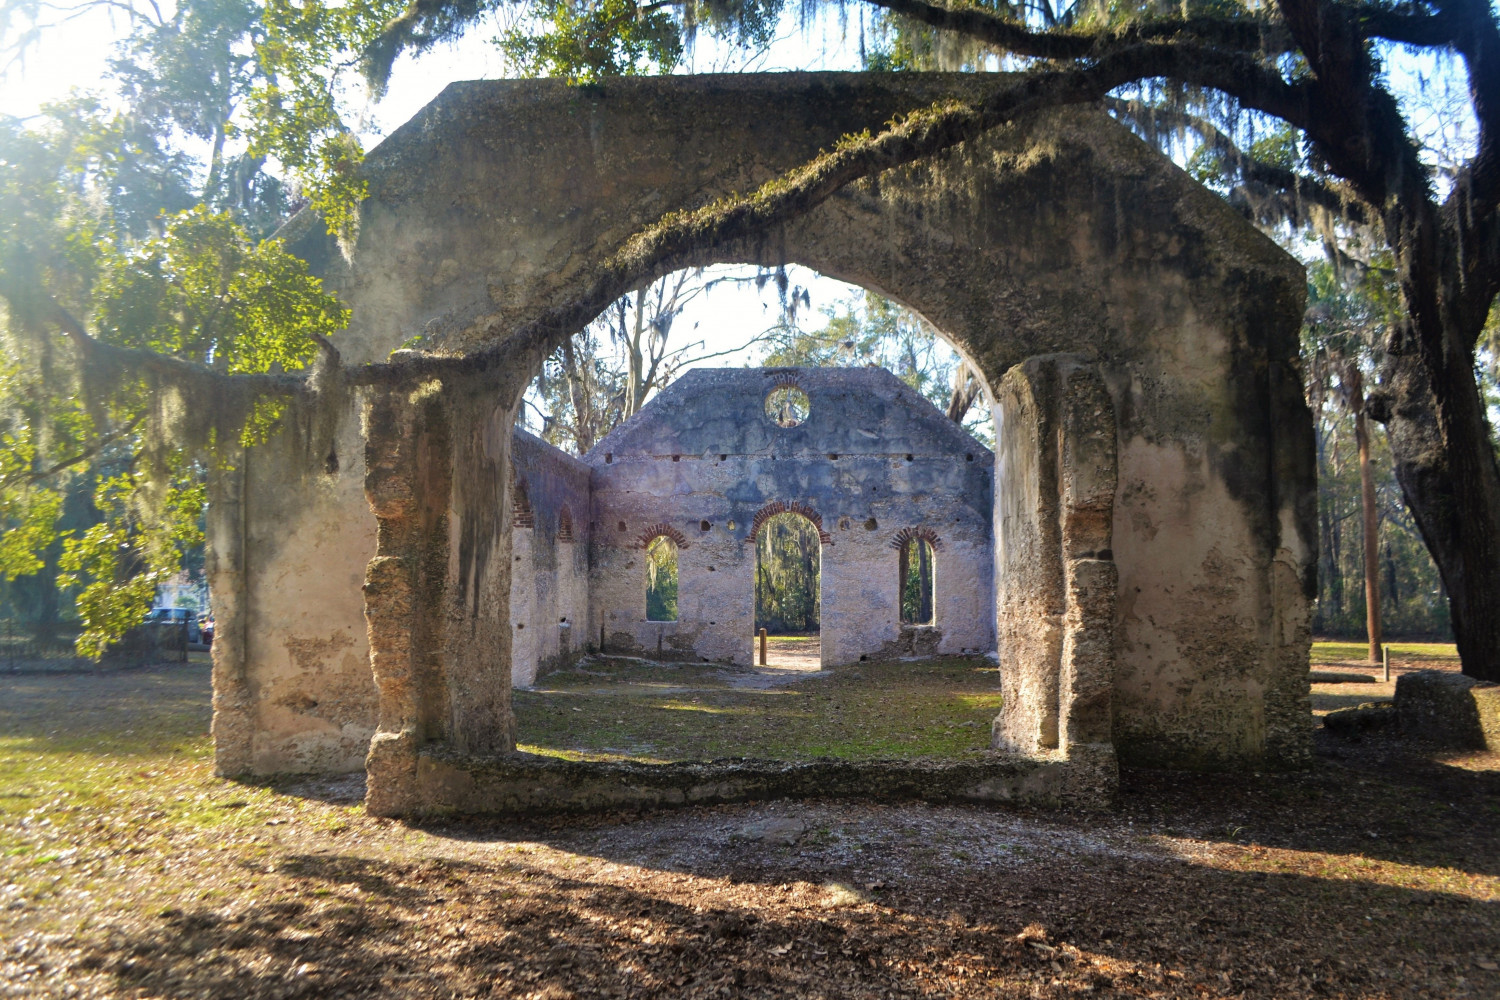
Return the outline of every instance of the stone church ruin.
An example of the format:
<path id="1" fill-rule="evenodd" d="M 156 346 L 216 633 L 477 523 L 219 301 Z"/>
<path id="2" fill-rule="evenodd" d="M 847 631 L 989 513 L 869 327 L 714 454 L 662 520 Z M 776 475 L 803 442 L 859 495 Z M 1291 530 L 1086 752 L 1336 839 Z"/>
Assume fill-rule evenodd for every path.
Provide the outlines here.
<path id="1" fill-rule="evenodd" d="M 988 450 L 883 368 L 695 370 L 687 372 L 632 418 L 600 441 L 584 459 L 592 470 L 594 631 L 606 653 L 751 665 L 756 534 L 771 516 L 785 512 L 807 517 L 821 538 L 822 662 L 827 667 L 922 653 L 981 654 L 994 650 L 991 523 L 992 461 Z M 901 543 L 918 532 L 939 550 L 933 622 L 909 625 L 901 623 L 898 563 Z M 642 551 L 658 535 L 671 536 L 678 550 L 680 605 L 676 622 L 652 622 L 644 614 Z M 780 387 L 803 391 L 810 404 L 806 418 L 784 426 L 766 414 L 766 399 Z"/>
<path id="2" fill-rule="evenodd" d="M 1315 549 L 1312 429 L 1297 368 L 1303 269 L 1208 191 L 1098 110 L 1048 110 L 939 157 L 856 184 L 757 241 L 704 246 L 584 303 L 577 292 L 628 237 L 664 214 L 757 186 L 839 140 L 948 95 L 978 92 L 962 75 L 794 74 L 624 79 L 585 89 L 545 80 L 456 84 L 369 154 L 358 233 L 342 245 L 306 215 L 283 235 L 353 310 L 339 347 L 345 364 L 475 352 L 473 364 L 340 396 L 245 455 L 214 484 L 209 569 L 216 614 L 214 725 L 217 770 L 224 775 L 367 770 L 369 810 L 391 815 L 720 800 L 775 794 L 931 794 L 966 800 L 1107 801 L 1118 763 L 1239 769 L 1296 766 L 1309 756 L 1308 613 Z M 918 641 L 839 568 L 868 546 L 893 567 L 877 588 L 895 589 L 894 540 L 904 528 L 940 539 L 935 648 L 996 652 L 1004 701 L 989 757 L 941 772 L 918 765 L 577 765 L 516 755 L 510 689 L 537 668 L 591 646 L 728 660 L 750 655 L 746 588 L 734 589 L 758 515 L 774 508 L 816 514 L 824 533 L 825 664 L 836 666 Z M 794 262 L 877 291 L 923 314 L 984 379 L 997 433 L 993 459 L 951 441 L 901 444 L 901 407 L 867 426 L 840 417 L 838 380 L 880 375 L 803 369 L 784 374 L 812 400 L 804 435 L 733 411 L 763 401 L 774 371 L 698 372 L 671 387 L 681 398 L 670 422 L 625 424 L 583 460 L 560 460 L 512 429 L 518 401 L 542 360 L 572 329 L 514 333 L 559 304 L 593 316 L 614 297 L 675 268 L 733 262 L 772 266 Z M 672 628 L 637 617 L 640 545 L 674 531 L 683 573 L 703 573 Z M 847 444 L 799 459 L 820 412 L 839 421 Z"/>

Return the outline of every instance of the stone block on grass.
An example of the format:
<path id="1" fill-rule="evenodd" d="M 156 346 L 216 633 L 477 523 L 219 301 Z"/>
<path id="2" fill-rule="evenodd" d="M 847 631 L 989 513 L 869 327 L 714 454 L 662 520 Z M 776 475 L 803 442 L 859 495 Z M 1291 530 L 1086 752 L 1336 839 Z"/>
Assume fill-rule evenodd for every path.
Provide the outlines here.
<path id="1" fill-rule="evenodd" d="M 1402 732 L 1443 745 L 1457 748 L 1500 750 L 1500 685 L 1453 673 L 1433 670 L 1423 670 L 1398 677 L 1394 694 Z"/>

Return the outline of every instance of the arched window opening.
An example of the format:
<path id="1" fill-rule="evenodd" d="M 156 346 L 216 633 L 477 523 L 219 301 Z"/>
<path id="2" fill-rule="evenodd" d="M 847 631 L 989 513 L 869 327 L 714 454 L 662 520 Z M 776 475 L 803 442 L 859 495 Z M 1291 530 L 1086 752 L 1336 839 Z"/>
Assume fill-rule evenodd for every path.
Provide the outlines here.
<path id="1" fill-rule="evenodd" d="M 570 543 L 575 541 L 573 521 L 570 508 L 564 504 L 560 511 L 557 538 L 559 542 Z"/>
<path id="2" fill-rule="evenodd" d="M 902 543 L 899 550 L 899 575 L 901 598 L 901 620 L 903 625 L 925 626 L 934 624 L 936 554 L 933 545 L 923 537 L 912 537 Z"/>
<path id="3" fill-rule="evenodd" d="M 674 622 L 678 620 L 678 546 L 672 538 L 666 535 L 657 535 L 646 544 L 646 617 L 649 622 Z"/>

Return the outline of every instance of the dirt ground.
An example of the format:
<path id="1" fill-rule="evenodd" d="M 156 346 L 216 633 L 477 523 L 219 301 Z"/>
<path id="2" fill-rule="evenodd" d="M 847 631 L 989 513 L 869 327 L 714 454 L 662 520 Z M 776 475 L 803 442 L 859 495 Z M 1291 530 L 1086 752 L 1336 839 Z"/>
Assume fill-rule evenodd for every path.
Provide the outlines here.
<path id="1" fill-rule="evenodd" d="M 849 802 L 783 802 L 521 825 L 474 821 L 414 826 L 365 816 L 360 778 L 234 783 L 210 775 L 207 668 L 194 664 L 108 674 L 0 677 L 0 996 L 176 998 L 199 997 L 661 997 L 932 998 L 936 997 L 1489 998 L 1500 996 L 1500 769 L 1495 755 L 1442 753 L 1389 736 L 1347 743 L 1318 733 L 1316 765 L 1304 774 L 1213 776 L 1127 770 L 1118 810 L 1097 815 Z"/>

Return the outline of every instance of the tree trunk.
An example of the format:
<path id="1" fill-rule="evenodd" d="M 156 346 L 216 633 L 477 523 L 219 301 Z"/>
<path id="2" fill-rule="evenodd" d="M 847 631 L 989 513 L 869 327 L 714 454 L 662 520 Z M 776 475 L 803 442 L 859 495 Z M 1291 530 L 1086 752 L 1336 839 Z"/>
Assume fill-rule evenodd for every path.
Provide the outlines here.
<path id="1" fill-rule="evenodd" d="M 1363 531 L 1363 569 L 1367 619 L 1368 659 L 1372 662 L 1379 662 L 1382 631 L 1379 586 L 1378 517 L 1372 471 L 1370 464 L 1370 440 L 1362 377 L 1357 366 L 1351 361 L 1345 369 L 1349 404 L 1354 413 L 1356 442 L 1360 469 Z"/>
<path id="2" fill-rule="evenodd" d="M 578 454 L 583 455 L 592 448 L 594 441 L 594 425 L 591 397 L 586 388 L 582 383 L 582 374 L 578 368 L 571 337 L 563 341 L 564 368 L 569 387 L 570 397 L 574 418 L 574 436 Z"/>
<path id="3" fill-rule="evenodd" d="M 1500 497 L 1500 482 L 1487 423 L 1469 361 L 1462 357 L 1434 377 L 1413 356 L 1401 355 L 1391 365 L 1392 404 L 1388 424 L 1397 477 L 1424 540 L 1435 561 L 1449 599 L 1451 622 L 1465 675 L 1500 682 Z"/>
<path id="4" fill-rule="evenodd" d="M 927 542 L 917 540 L 915 544 L 918 552 L 919 606 L 918 614 L 919 624 L 930 624 L 934 621 L 931 548 Z"/>
<path id="5" fill-rule="evenodd" d="M 981 384 L 979 379 L 966 363 L 960 361 L 954 372 L 953 385 L 945 415 L 953 422 L 961 425 L 980 393 Z"/>

